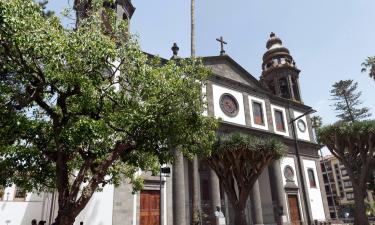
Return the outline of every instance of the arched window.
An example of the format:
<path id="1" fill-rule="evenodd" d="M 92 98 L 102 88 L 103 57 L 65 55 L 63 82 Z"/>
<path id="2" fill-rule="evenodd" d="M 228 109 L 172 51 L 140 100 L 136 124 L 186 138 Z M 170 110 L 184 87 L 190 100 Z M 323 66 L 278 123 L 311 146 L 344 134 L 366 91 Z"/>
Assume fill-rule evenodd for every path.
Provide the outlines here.
<path id="1" fill-rule="evenodd" d="M 312 170 L 311 168 L 307 170 L 308 174 L 308 177 L 310 185 L 311 188 L 315 188 L 317 187 L 314 173 L 313 168 Z"/>
<path id="2" fill-rule="evenodd" d="M 286 78 L 283 78 L 279 79 L 280 92 L 280 96 L 284 98 L 290 98 L 289 90 L 288 85 L 287 79 Z"/>
<path id="3" fill-rule="evenodd" d="M 292 78 L 292 87 L 295 100 L 300 101 L 300 97 L 299 93 L 297 80 L 294 78 Z"/>

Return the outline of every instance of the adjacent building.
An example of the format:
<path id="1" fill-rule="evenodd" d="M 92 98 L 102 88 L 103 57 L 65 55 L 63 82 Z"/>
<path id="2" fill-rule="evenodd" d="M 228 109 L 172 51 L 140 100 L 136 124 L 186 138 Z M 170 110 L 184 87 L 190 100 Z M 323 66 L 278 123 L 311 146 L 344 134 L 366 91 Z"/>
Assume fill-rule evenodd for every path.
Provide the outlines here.
<path id="1" fill-rule="evenodd" d="M 324 187 L 326 192 L 330 215 L 331 219 L 337 219 L 354 218 L 354 198 L 353 187 L 347 172 L 343 164 L 341 164 L 337 158 L 331 155 L 322 157 L 320 162 L 323 175 Z M 375 202 L 374 203 L 375 195 L 374 190 L 367 190 L 367 194 L 365 200 L 369 205 L 373 206 Z"/>

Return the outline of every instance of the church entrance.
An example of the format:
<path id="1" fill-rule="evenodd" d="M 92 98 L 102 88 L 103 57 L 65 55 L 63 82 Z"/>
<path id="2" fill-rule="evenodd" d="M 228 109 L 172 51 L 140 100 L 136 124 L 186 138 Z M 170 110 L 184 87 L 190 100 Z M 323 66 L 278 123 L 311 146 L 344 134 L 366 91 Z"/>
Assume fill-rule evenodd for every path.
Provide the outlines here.
<path id="1" fill-rule="evenodd" d="M 160 225 L 160 191 L 158 190 L 143 190 L 142 192 L 141 190 L 140 203 L 140 225 Z"/>
<path id="2" fill-rule="evenodd" d="M 301 223 L 301 217 L 299 207 L 298 199 L 297 195 L 288 195 L 289 211 L 291 223 L 291 225 L 300 225 Z"/>

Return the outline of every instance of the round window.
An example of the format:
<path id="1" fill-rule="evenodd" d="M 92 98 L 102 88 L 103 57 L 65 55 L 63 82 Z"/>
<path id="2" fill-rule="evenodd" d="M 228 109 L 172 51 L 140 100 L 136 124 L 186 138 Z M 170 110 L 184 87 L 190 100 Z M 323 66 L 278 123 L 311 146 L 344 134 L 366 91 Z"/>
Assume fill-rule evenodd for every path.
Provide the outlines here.
<path id="1" fill-rule="evenodd" d="M 297 122 L 297 126 L 298 128 L 301 132 L 305 132 L 306 131 L 306 127 L 307 127 L 305 122 L 301 119 L 300 118 Z"/>
<path id="2" fill-rule="evenodd" d="M 220 107 L 223 112 L 228 116 L 230 117 L 234 117 L 238 114 L 239 108 L 239 107 L 238 103 L 236 99 L 233 95 L 226 93 L 220 96 Z"/>

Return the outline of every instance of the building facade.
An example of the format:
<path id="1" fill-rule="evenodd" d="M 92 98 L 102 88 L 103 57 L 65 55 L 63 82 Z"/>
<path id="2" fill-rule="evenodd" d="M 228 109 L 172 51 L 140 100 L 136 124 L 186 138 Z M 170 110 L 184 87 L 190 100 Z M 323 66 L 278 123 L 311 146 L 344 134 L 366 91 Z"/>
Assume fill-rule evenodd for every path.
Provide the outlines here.
<path id="1" fill-rule="evenodd" d="M 253 187 L 247 205 L 247 219 L 250 224 L 310 224 L 315 220 L 324 221 L 330 218 L 318 153 L 319 146 L 314 139 L 309 115 L 304 115 L 312 109 L 303 103 L 301 95 L 301 88 L 298 81 L 300 72 L 288 49 L 283 46 L 280 38 L 271 32 L 263 57 L 262 72 L 259 81 L 228 55 L 222 52 L 217 56 L 203 57 L 204 64 L 213 71 L 202 90 L 207 100 L 207 115 L 220 119 L 220 132 L 240 132 L 266 138 L 271 137 L 279 138 L 288 148 L 287 154 L 280 160 L 274 162 L 265 169 Z M 93 225 L 179 225 L 192 223 L 192 205 L 193 179 L 198 180 L 200 218 L 201 224 L 215 224 L 214 212 L 219 205 L 225 217 L 226 224 L 233 224 L 233 210 L 215 173 L 205 164 L 198 159 L 199 169 L 197 173 L 193 171 L 192 163 L 176 150 L 174 164 L 170 166 L 173 172 L 168 176 L 153 176 L 148 173 L 140 173 L 145 182 L 144 189 L 138 193 L 133 193 L 131 185 L 125 180 L 119 187 L 107 186 L 101 193 L 96 193 L 87 206 L 77 218 L 76 224 L 81 223 Z M 20 208 L 22 203 L 2 199 L 0 207 L 0 218 L 9 221 L 9 225 L 17 224 L 24 225 L 29 224 L 30 217 L 40 220 L 52 221 L 57 212 L 55 201 L 56 196 L 45 194 L 31 207 L 41 209 L 37 212 L 31 212 L 20 222 L 15 222 L 18 216 L 8 209 L 10 204 L 17 204 Z M 129 0 L 122 0 L 113 5 L 121 19 L 130 19 L 135 9 Z M 34 204 L 34 200 L 25 198 L 22 204 L 27 205 Z M 298 121 L 290 122 L 299 117 Z M 178 55 L 175 47 L 174 54 Z"/>
<path id="2" fill-rule="evenodd" d="M 323 179 L 329 208 L 330 216 L 333 219 L 339 219 L 354 218 L 354 198 L 353 187 L 347 172 L 343 164 L 341 164 L 337 158 L 331 155 L 321 158 L 320 162 L 323 175 Z M 367 190 L 365 201 L 372 207 L 375 203 L 375 194 L 373 190 Z"/>

